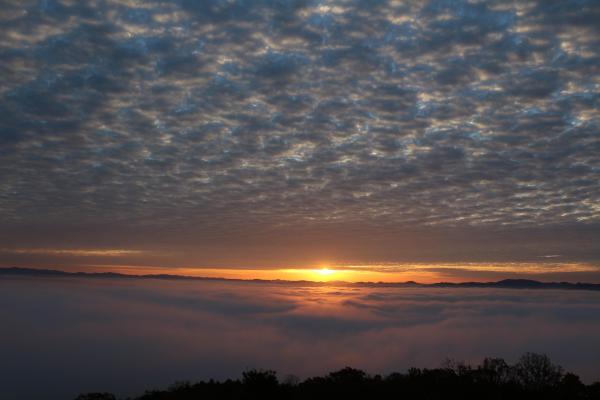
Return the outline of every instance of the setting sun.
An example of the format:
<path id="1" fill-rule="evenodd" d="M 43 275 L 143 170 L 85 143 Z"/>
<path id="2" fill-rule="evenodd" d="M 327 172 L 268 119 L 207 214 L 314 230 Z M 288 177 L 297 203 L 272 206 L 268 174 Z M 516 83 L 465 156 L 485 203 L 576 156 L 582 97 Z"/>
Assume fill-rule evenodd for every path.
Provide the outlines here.
<path id="1" fill-rule="evenodd" d="M 327 268 L 323 268 L 319 270 L 317 270 L 317 273 L 322 276 L 329 276 L 333 274 L 334 274 L 335 271 Z"/>

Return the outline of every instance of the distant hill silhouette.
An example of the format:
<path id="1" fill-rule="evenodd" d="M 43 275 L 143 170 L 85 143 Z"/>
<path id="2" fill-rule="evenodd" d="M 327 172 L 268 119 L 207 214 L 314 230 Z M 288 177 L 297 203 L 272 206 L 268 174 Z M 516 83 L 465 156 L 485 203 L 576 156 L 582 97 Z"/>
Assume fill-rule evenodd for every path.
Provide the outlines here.
<path id="1" fill-rule="evenodd" d="M 406 373 L 392 373 L 386 376 L 368 374 L 363 371 L 348 367 L 321 377 L 313 377 L 300 382 L 297 378 L 289 377 L 280 382 L 275 372 L 270 370 L 253 370 L 244 372 L 241 380 L 228 380 L 220 382 L 212 380 L 195 383 L 185 382 L 175 383 L 165 390 L 153 390 L 131 400 L 171 400 L 214 399 L 226 400 L 259 399 L 297 400 L 308 399 L 374 399 L 444 400 L 449 399 L 478 400 L 485 399 L 501 400 L 530 399 L 559 400 L 583 400 L 600 399 L 600 382 L 585 386 L 575 374 L 564 372 L 563 368 L 552 363 L 547 356 L 526 352 L 515 365 L 510 365 L 500 358 L 487 358 L 479 365 L 474 367 L 450 360 L 446 361 L 441 368 L 429 369 L 410 368 Z M 74 400 L 116 400 L 115 396 L 109 393 L 89 393 L 81 395 Z"/>
<path id="2" fill-rule="evenodd" d="M 300 283 L 304 285 L 319 286 L 329 286 L 333 285 L 359 287 L 421 287 L 466 288 L 496 288 L 519 289 L 555 289 L 600 291 L 600 284 L 591 283 L 551 282 L 542 282 L 525 279 L 508 279 L 492 282 L 471 282 L 453 283 L 445 282 L 426 284 L 412 281 L 392 283 L 388 282 L 354 282 L 334 281 L 324 282 L 300 280 L 296 281 L 252 279 L 251 280 L 207 277 L 199 277 L 178 275 L 162 274 L 137 275 L 108 272 L 89 273 L 83 272 L 68 272 L 56 270 L 12 267 L 13 268 L 0 268 L 0 276 L 7 275 L 41 277 L 61 277 L 143 279 L 184 280 L 223 281 L 256 282 L 275 283 L 283 285 Z"/>

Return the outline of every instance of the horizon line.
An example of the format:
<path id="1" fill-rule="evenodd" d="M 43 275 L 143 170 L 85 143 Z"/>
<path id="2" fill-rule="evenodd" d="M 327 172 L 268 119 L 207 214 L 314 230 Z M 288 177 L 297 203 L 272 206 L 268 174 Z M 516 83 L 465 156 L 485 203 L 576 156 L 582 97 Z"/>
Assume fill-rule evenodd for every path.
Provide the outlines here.
<path id="1" fill-rule="evenodd" d="M 555 281 L 542 281 L 520 278 L 511 278 L 494 281 L 477 281 L 420 283 L 412 280 L 394 282 L 372 281 L 360 281 L 352 282 L 341 280 L 296 280 L 255 278 L 251 279 L 184 275 L 172 274 L 129 274 L 117 272 L 73 272 L 55 269 L 22 267 L 0 267 L 0 275 L 36 276 L 55 277 L 111 278 L 140 279 L 175 280 L 192 280 L 261 283 L 292 284 L 309 284 L 317 286 L 333 286 L 338 285 L 349 286 L 410 287 L 448 287 L 481 288 L 536 289 L 559 289 L 600 291 L 600 283 Z"/>

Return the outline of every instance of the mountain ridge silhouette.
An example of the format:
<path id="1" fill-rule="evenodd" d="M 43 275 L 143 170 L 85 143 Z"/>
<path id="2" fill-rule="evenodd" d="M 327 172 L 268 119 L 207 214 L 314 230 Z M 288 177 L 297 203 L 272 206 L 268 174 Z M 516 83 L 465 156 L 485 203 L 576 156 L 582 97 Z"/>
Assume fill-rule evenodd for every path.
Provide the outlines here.
<path id="1" fill-rule="evenodd" d="M 216 281 L 233 282 L 270 283 L 285 285 L 294 285 L 299 284 L 315 286 L 338 286 L 361 287 L 412 287 L 435 288 L 494 288 L 517 289 L 549 289 L 582 290 L 600 291 L 600 284 L 580 282 L 544 282 L 528 279 L 506 279 L 497 281 L 479 282 L 470 281 L 454 283 L 450 282 L 420 283 L 412 281 L 398 282 L 385 282 L 365 281 L 357 282 L 335 281 L 287 280 L 276 279 L 272 280 L 262 279 L 244 279 L 211 277 L 193 276 L 170 274 L 146 274 L 140 275 L 109 272 L 71 272 L 58 270 L 15 267 L 0 268 L 0 276 L 12 275 L 17 276 L 50 277 L 92 278 L 141 279 L 182 280 Z"/>

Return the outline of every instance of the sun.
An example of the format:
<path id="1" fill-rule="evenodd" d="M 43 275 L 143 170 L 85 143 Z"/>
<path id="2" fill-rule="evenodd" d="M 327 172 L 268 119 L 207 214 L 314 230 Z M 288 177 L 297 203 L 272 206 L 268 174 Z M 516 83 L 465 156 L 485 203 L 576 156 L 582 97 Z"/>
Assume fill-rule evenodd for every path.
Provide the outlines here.
<path id="1" fill-rule="evenodd" d="M 330 281 L 333 279 L 339 279 L 340 277 L 339 272 L 341 272 L 339 269 L 331 268 L 329 264 L 324 263 L 320 263 L 320 265 L 316 265 L 314 269 L 311 269 L 307 271 L 310 277 L 308 279 L 316 281 Z"/>
<path id="2" fill-rule="evenodd" d="M 316 271 L 319 275 L 324 276 L 331 276 L 336 271 L 326 268 L 322 268 Z"/>

